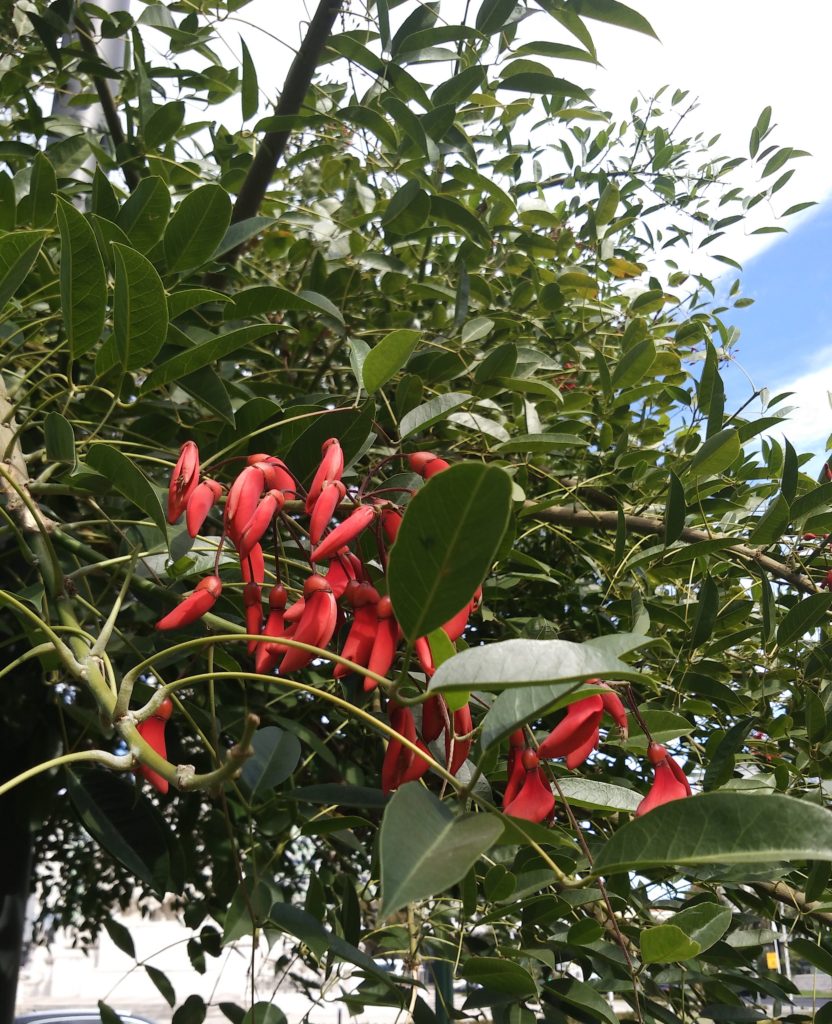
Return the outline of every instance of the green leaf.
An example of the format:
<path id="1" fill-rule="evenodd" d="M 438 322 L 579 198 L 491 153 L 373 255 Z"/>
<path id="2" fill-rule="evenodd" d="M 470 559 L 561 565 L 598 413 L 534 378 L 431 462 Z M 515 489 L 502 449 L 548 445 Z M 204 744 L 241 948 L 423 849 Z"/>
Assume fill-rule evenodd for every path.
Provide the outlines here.
<path id="1" fill-rule="evenodd" d="M 726 864 L 804 860 L 832 860 L 832 812 L 806 801 L 785 796 L 721 791 L 677 800 L 661 806 L 620 828 L 600 851 L 595 860 L 594 872 L 601 875 L 668 865 Z"/>
<path id="2" fill-rule="evenodd" d="M 94 444 L 89 450 L 86 461 L 91 468 L 105 477 L 115 489 L 148 515 L 166 537 L 166 518 L 158 494 L 142 471 L 126 456 L 117 447 L 105 444 Z"/>
<path id="3" fill-rule="evenodd" d="M 98 1000 L 98 1007 L 101 1019 L 101 1024 L 123 1024 L 123 1020 L 121 1016 L 102 1000 Z"/>
<path id="4" fill-rule="evenodd" d="M 706 440 L 691 461 L 685 472 L 695 479 L 715 476 L 727 470 L 736 460 L 740 454 L 741 448 L 739 435 L 736 429 L 728 427 L 714 434 Z"/>
<path id="5" fill-rule="evenodd" d="M 832 975 L 832 953 L 816 943 L 804 938 L 792 937 L 789 941 L 790 950 L 799 957 L 805 959 L 823 973 Z"/>
<path id="6" fill-rule="evenodd" d="M 610 1007 L 608 1002 L 588 983 L 570 979 L 560 979 L 549 983 L 544 987 L 555 994 L 558 1006 L 565 1002 L 578 1008 L 593 1021 L 604 1021 L 608 1024 L 619 1024 L 618 1018 Z"/>
<path id="7" fill-rule="evenodd" d="M 161 238 L 166 226 L 170 209 L 170 195 L 164 180 L 157 176 L 149 176 L 142 179 L 134 191 L 121 208 L 116 219 L 116 224 L 127 237 L 131 246 L 143 253 L 148 252 Z"/>
<path id="8" fill-rule="evenodd" d="M 173 320 L 183 313 L 204 304 L 216 302 L 227 303 L 232 301 L 231 296 L 210 289 L 197 287 L 179 290 L 168 295 L 167 299 L 169 318 Z"/>
<path id="9" fill-rule="evenodd" d="M 650 642 L 644 635 L 621 634 L 602 637 L 581 643 L 559 640 L 512 639 L 471 648 L 461 652 L 441 666 L 432 678 L 429 687 L 431 691 L 460 689 L 499 690 L 576 682 L 595 677 L 617 679 L 644 680 L 644 674 L 620 660 L 618 655 Z"/>
<path id="10" fill-rule="evenodd" d="M 258 1001 L 249 1008 L 242 1020 L 242 1024 L 286 1024 L 286 1017 L 282 1010 L 274 1003 L 270 1002 Z"/>
<path id="11" fill-rule="evenodd" d="M 634 813 L 642 798 L 642 794 L 624 787 L 576 776 L 566 776 L 558 780 L 561 791 L 570 804 L 591 809 Z"/>
<path id="12" fill-rule="evenodd" d="M 144 143 L 146 148 L 152 149 L 159 148 L 173 138 L 183 123 L 186 111 L 185 102 L 176 100 L 162 105 L 152 114 L 144 128 Z"/>
<path id="13" fill-rule="evenodd" d="M 521 71 L 504 76 L 496 83 L 498 89 L 526 93 L 548 95 L 555 95 L 585 100 L 589 99 L 588 95 L 583 89 L 571 82 L 544 72 L 530 71 Z"/>
<path id="14" fill-rule="evenodd" d="M 602 192 L 594 212 L 596 226 L 603 226 L 611 222 L 613 219 L 620 200 L 620 188 L 613 182 L 609 182 Z"/>
<path id="15" fill-rule="evenodd" d="M 488 814 L 456 816 L 450 808 L 418 783 L 408 783 L 396 792 L 385 811 L 380 832 L 380 859 L 381 863 L 382 917 L 388 917 L 411 902 L 437 895 L 461 880 L 481 855 L 490 848 L 502 832 L 502 826 L 498 819 Z M 413 822 L 419 822 L 419 829 L 414 829 Z"/>
<path id="16" fill-rule="evenodd" d="M 100 338 L 104 324 L 107 300 L 107 286 L 104 266 L 92 228 L 82 214 L 70 202 L 58 197 L 57 214 L 61 242 L 60 281 L 61 310 L 72 357 L 76 359 L 93 348 Z"/>
<path id="17" fill-rule="evenodd" d="M 192 994 L 176 1009 L 172 1017 L 171 1024 L 202 1024 L 206 1017 L 207 1009 L 203 999 L 200 995 Z"/>
<path id="18" fill-rule="evenodd" d="M 273 217 L 258 215 L 241 220 L 235 223 L 231 223 L 213 253 L 211 258 L 216 259 L 262 233 L 268 228 L 274 226 L 276 222 Z"/>
<path id="19" fill-rule="evenodd" d="M 244 765 L 240 781 L 249 789 L 252 800 L 258 794 L 262 799 L 271 796 L 270 792 L 288 778 L 296 768 L 301 754 L 300 742 L 294 734 L 284 731 L 276 726 L 268 726 L 257 730 L 252 742 L 253 756 L 247 759 Z"/>
<path id="20" fill-rule="evenodd" d="M 406 637 L 412 641 L 427 634 L 448 620 L 468 602 L 488 572 L 506 528 L 511 507 L 511 480 L 500 468 L 475 463 L 459 463 L 431 478 L 409 502 L 395 543 L 391 549 L 388 570 L 388 587 L 396 617 Z"/>
<path id="21" fill-rule="evenodd" d="M 719 608 L 719 589 L 717 584 L 711 576 L 706 576 L 700 586 L 696 611 L 696 615 L 691 636 L 691 643 L 694 648 L 700 646 L 708 640 L 712 634 Z"/>
<path id="22" fill-rule="evenodd" d="M 642 33 L 658 39 L 655 32 L 650 24 L 641 14 L 617 0 L 576 0 L 571 6 L 578 15 Z"/>
<path id="23" fill-rule="evenodd" d="M 477 15 L 475 23 L 477 30 L 488 35 L 493 34 L 501 30 L 509 20 L 517 5 L 516 0 L 483 0 Z"/>
<path id="24" fill-rule="evenodd" d="M 117 948 L 130 957 L 135 958 L 136 954 L 133 939 L 129 930 L 122 924 L 117 921 L 112 917 L 104 918 L 103 924 L 111 940 Z"/>
<path id="25" fill-rule="evenodd" d="M 138 252 L 118 243 L 112 243 L 115 265 L 115 278 L 113 308 L 113 333 L 120 363 L 124 371 L 135 370 L 149 365 L 158 353 L 166 337 L 168 322 L 166 294 L 160 278 L 152 264 Z"/>
<path id="26" fill-rule="evenodd" d="M 409 329 L 399 329 L 389 333 L 376 344 L 367 355 L 363 365 L 363 382 L 365 390 L 371 395 L 375 392 L 394 376 L 397 371 L 402 368 L 417 345 L 422 332 Z"/>
<path id="27" fill-rule="evenodd" d="M 370 973 L 376 978 L 389 984 L 393 983 L 370 957 L 327 928 L 315 917 L 307 911 L 297 906 L 281 902 L 273 904 L 269 913 L 270 920 L 282 930 L 302 940 L 319 959 L 331 952 L 341 959 Z"/>
<path id="28" fill-rule="evenodd" d="M 789 610 L 778 627 L 777 634 L 777 643 L 781 646 L 787 645 L 800 638 L 818 626 L 825 618 L 832 602 L 832 593 L 820 593 L 803 598 Z"/>
<path id="29" fill-rule="evenodd" d="M 544 453 L 561 448 L 572 448 L 581 446 L 585 444 L 580 437 L 573 435 L 545 433 L 534 435 L 523 435 L 517 436 L 495 446 L 494 450 L 501 453 Z"/>
<path id="30" fill-rule="evenodd" d="M 245 41 L 240 37 L 242 52 L 241 114 L 244 122 L 256 115 L 259 105 L 259 92 L 257 75 L 255 65 Z"/>
<path id="31" fill-rule="evenodd" d="M 625 352 L 612 373 L 612 388 L 620 389 L 642 383 L 656 359 L 656 350 L 653 340 L 649 338 L 635 344 Z"/>
<path id="32" fill-rule="evenodd" d="M 164 893 L 168 887 L 170 867 L 167 824 L 147 797 L 121 778 L 110 772 L 94 769 L 75 773 L 67 771 L 67 785 L 70 798 L 85 828 L 94 839 L 129 871 L 159 894 Z"/>
<path id="33" fill-rule="evenodd" d="M 155 389 L 192 373 L 204 366 L 211 365 L 253 342 L 275 331 L 274 325 L 251 325 L 213 338 L 178 353 L 158 366 L 149 375 L 140 389 L 140 394 L 145 394 Z"/>
<path id="34" fill-rule="evenodd" d="M 0 311 L 4 307 L 27 276 L 37 256 L 43 241 L 49 232 L 41 230 L 13 231 L 0 237 Z"/>
<path id="35" fill-rule="evenodd" d="M 679 912 L 668 922 L 680 928 L 688 937 L 699 945 L 701 951 L 705 951 L 721 939 L 730 926 L 732 919 L 731 908 L 712 902 L 703 902 L 687 908 Z"/>
<path id="36" fill-rule="evenodd" d="M 225 319 L 244 319 L 255 315 L 287 310 L 295 310 L 322 313 L 332 317 L 343 324 L 343 317 L 340 311 L 329 299 L 313 291 L 292 292 L 279 286 L 264 285 L 248 288 L 238 293 L 234 298 L 233 305 L 228 306 L 225 313 Z"/>
<path id="37" fill-rule="evenodd" d="M 52 411 L 46 415 L 44 422 L 44 431 L 46 454 L 48 460 L 52 462 L 65 462 L 74 465 L 76 460 L 75 453 L 75 437 L 71 423 L 60 413 Z"/>
<path id="38" fill-rule="evenodd" d="M 686 516 L 686 500 L 684 487 L 676 474 L 669 471 L 668 494 L 665 510 L 664 522 L 665 526 L 664 539 L 665 546 L 669 546 L 680 537 L 684 529 Z"/>
<path id="39" fill-rule="evenodd" d="M 673 924 L 663 924 L 658 926 L 644 929 L 641 933 L 640 940 L 641 957 L 644 963 L 659 963 L 682 962 L 698 955 L 702 951 L 699 943 L 690 939 L 682 929 Z"/>
<path id="40" fill-rule="evenodd" d="M 415 180 L 410 180 L 392 196 L 381 218 L 382 226 L 394 234 L 404 236 L 417 232 L 426 224 L 430 213 L 430 200 L 428 195 Z"/>
<path id="41" fill-rule="evenodd" d="M 478 217 L 460 202 L 447 196 L 434 194 L 430 196 L 430 215 L 436 222 L 448 224 L 460 230 L 479 245 L 486 247 L 491 245 L 491 237 L 489 232 Z"/>
<path id="42" fill-rule="evenodd" d="M 755 545 L 765 546 L 777 541 L 789 525 L 791 514 L 789 504 L 783 495 L 779 493 L 769 505 L 765 512 L 759 519 L 749 537 L 748 542 Z"/>
<path id="43" fill-rule="evenodd" d="M 41 152 L 37 152 L 32 165 L 30 181 L 30 190 L 27 198 L 28 202 L 21 203 L 21 211 L 25 211 L 25 215 L 34 228 L 43 227 L 50 224 L 54 218 L 55 214 L 56 199 L 55 194 L 58 190 L 56 174 L 48 158 Z"/>
<path id="44" fill-rule="evenodd" d="M 732 778 L 734 770 L 736 755 L 742 747 L 754 723 L 755 719 L 751 717 L 740 720 L 728 729 L 711 756 L 703 778 L 703 790 L 708 791 L 717 789 Z"/>
<path id="45" fill-rule="evenodd" d="M 435 397 L 411 410 L 401 418 L 399 425 L 400 438 L 404 439 L 417 431 L 422 430 L 447 417 L 449 413 L 472 399 L 470 394 L 450 392 Z"/>
<path id="46" fill-rule="evenodd" d="M 165 973 L 149 964 L 144 964 L 147 974 L 159 992 L 171 1008 L 176 1004 L 176 996 L 173 986 Z"/>
<path id="47" fill-rule="evenodd" d="M 199 267 L 209 261 L 222 240 L 230 223 L 231 213 L 231 200 L 225 189 L 215 184 L 207 184 L 186 195 L 174 212 L 164 234 L 164 247 L 168 271 L 174 273 Z"/>
<path id="48" fill-rule="evenodd" d="M 481 985 L 491 991 L 510 996 L 516 999 L 525 999 L 537 995 L 537 986 L 534 979 L 527 969 L 511 960 L 490 956 L 477 956 L 469 959 L 461 965 L 459 975 L 471 984 Z"/>

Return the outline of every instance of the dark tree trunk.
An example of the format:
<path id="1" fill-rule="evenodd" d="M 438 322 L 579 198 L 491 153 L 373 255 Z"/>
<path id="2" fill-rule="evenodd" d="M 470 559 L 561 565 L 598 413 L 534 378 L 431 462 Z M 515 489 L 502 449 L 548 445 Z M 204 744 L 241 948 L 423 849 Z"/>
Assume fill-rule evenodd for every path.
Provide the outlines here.
<path id="1" fill-rule="evenodd" d="M 25 786 L 0 798 L 0 1024 L 12 1024 L 14 1017 L 17 985 L 20 966 L 26 907 L 30 891 L 32 858 L 32 837 L 25 797 Z"/>

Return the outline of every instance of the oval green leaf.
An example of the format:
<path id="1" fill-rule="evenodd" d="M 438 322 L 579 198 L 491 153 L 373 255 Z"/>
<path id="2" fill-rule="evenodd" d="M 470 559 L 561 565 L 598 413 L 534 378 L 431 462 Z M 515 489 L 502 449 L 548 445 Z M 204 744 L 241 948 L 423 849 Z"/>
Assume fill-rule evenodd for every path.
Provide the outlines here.
<path id="1" fill-rule="evenodd" d="M 58 197 L 57 215 L 61 241 L 60 290 L 62 314 L 72 357 L 76 358 L 90 350 L 100 338 L 105 318 L 107 298 L 107 288 L 105 271 L 93 230 L 83 215 L 70 202 Z"/>
<path id="2" fill-rule="evenodd" d="M 398 329 L 389 333 L 371 349 L 364 360 L 362 372 L 364 388 L 371 395 L 393 377 L 398 370 L 402 368 L 418 343 L 422 332 L 410 329 Z"/>
<path id="3" fill-rule="evenodd" d="M 725 864 L 804 860 L 832 860 L 832 812 L 806 801 L 785 796 L 729 792 L 715 792 L 679 800 L 660 806 L 618 830 L 596 857 L 594 869 L 597 874 L 611 874 L 626 870 L 671 865 Z"/>
<path id="4" fill-rule="evenodd" d="M 158 353 L 166 337 L 168 322 L 166 294 L 160 278 L 152 264 L 136 250 L 118 243 L 112 243 L 115 263 L 115 277 L 113 319 L 113 332 L 120 363 L 124 371 L 135 370 L 150 364 Z"/>
<path id="5" fill-rule="evenodd" d="M 489 570 L 507 525 L 511 506 L 511 480 L 501 469 L 474 463 L 460 463 L 433 477 L 408 504 L 395 545 L 391 548 L 388 571 L 388 587 L 396 617 L 406 637 L 413 641 L 445 623 L 469 601 Z"/>
<path id="6" fill-rule="evenodd" d="M 219 185 L 209 184 L 200 187 L 186 196 L 176 209 L 164 233 L 164 247 L 168 271 L 175 272 L 192 269 L 209 261 L 222 240 L 229 225 L 231 216 L 231 201 L 227 192 Z"/>
<path id="7" fill-rule="evenodd" d="M 487 814 L 477 814 L 457 817 L 450 808 L 418 783 L 408 783 L 396 792 L 385 811 L 380 834 L 382 917 L 388 917 L 411 902 L 436 895 L 462 879 L 477 860 L 495 842 L 502 832 L 502 825 L 497 818 Z M 414 829 L 414 821 L 419 823 L 418 829 Z"/>

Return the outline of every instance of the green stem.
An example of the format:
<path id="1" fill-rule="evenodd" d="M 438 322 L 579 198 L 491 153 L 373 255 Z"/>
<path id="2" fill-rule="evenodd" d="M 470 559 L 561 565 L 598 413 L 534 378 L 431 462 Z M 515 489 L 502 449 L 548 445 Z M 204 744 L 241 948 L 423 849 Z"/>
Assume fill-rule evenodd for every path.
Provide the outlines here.
<path id="1" fill-rule="evenodd" d="M 117 771 L 129 771 L 133 765 L 133 760 L 131 754 L 116 755 L 104 750 L 86 750 L 62 755 L 32 767 L 0 785 L 0 796 L 28 780 L 53 768 L 76 762 L 94 762 Z"/>

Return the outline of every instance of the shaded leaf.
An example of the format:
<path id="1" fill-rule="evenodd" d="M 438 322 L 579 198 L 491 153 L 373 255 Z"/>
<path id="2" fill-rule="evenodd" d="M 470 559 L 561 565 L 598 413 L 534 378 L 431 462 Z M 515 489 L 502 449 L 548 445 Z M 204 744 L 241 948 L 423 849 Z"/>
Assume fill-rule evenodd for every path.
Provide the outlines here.
<path id="1" fill-rule="evenodd" d="M 162 282 L 152 264 L 137 251 L 118 243 L 112 243 L 115 266 L 115 280 L 113 306 L 113 334 L 120 364 L 125 371 L 135 370 L 149 365 L 158 353 L 166 337 L 168 323 L 166 297 Z"/>
<path id="2" fill-rule="evenodd" d="M 61 310 L 72 357 L 77 358 L 93 348 L 100 338 L 106 314 L 107 290 L 105 271 L 93 230 L 82 214 L 70 203 L 59 197 L 57 211 L 61 242 L 60 282 Z"/>
<path id="3" fill-rule="evenodd" d="M 417 783 L 408 783 L 395 793 L 384 814 L 380 836 L 381 881 L 382 891 L 382 916 L 387 917 L 410 902 L 436 895 L 462 879 L 475 862 L 496 840 L 503 830 L 498 818 L 485 813 L 457 817 L 449 807 Z M 419 829 L 414 831 L 413 823 L 419 821 Z"/>

